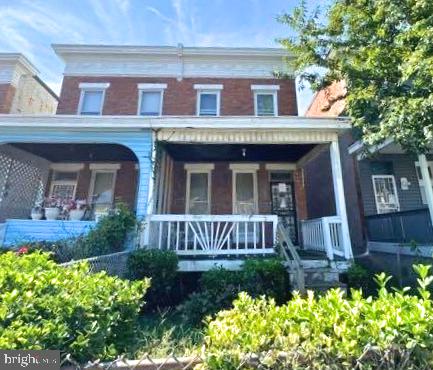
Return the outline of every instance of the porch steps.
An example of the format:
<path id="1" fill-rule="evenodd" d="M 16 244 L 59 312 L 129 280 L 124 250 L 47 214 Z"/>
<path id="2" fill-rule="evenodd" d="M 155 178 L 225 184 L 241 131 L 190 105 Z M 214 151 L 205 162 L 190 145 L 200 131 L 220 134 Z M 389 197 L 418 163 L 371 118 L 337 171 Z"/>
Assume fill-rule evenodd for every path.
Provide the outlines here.
<path id="1" fill-rule="evenodd" d="M 330 289 L 335 288 L 340 288 L 345 292 L 347 288 L 346 285 L 340 282 L 339 278 L 340 272 L 336 268 L 330 267 L 324 267 L 326 268 L 304 269 L 305 282 L 305 286 L 306 290 L 311 290 L 318 293 L 323 293 Z"/>

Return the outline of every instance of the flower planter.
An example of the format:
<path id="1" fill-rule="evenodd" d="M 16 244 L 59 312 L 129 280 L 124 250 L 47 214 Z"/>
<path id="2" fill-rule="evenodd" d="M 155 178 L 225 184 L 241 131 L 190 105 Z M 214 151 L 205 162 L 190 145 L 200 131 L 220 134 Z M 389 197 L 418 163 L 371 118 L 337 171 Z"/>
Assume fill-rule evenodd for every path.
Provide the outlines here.
<path id="1" fill-rule="evenodd" d="M 43 213 L 40 211 L 32 211 L 31 214 L 31 219 L 34 220 L 41 220 L 43 216 Z"/>
<path id="2" fill-rule="evenodd" d="M 45 210 L 45 218 L 48 220 L 55 220 L 59 217 L 60 213 L 60 209 L 56 207 L 46 207 Z"/>
<path id="3" fill-rule="evenodd" d="M 74 209 L 69 211 L 69 220 L 79 221 L 80 220 L 84 217 L 85 211 L 85 210 Z"/>

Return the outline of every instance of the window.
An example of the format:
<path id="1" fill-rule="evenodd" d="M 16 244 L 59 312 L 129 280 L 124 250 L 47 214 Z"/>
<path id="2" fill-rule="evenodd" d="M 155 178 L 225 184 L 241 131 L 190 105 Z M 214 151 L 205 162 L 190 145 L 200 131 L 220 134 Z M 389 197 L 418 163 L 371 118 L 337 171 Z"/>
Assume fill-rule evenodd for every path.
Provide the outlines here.
<path id="1" fill-rule="evenodd" d="M 89 201 L 94 207 L 95 212 L 103 212 L 111 208 L 114 200 L 114 194 L 117 172 L 120 168 L 120 164 L 90 164 L 89 168 L 92 172 L 89 193 Z"/>
<path id="2" fill-rule="evenodd" d="M 278 97 L 277 91 L 279 90 L 279 85 L 252 85 L 251 88 L 254 92 L 254 107 L 256 116 L 278 116 L 278 101 L 277 97 Z"/>
<path id="3" fill-rule="evenodd" d="M 372 178 L 377 212 L 378 214 L 394 212 L 398 212 L 400 209 L 395 179 L 393 175 L 373 175 Z"/>
<path id="4" fill-rule="evenodd" d="M 213 164 L 186 164 L 185 168 L 187 171 L 186 208 L 186 214 L 210 214 L 211 202 L 211 172 L 214 168 Z"/>
<path id="5" fill-rule="evenodd" d="M 233 214 L 253 214 L 257 213 L 258 207 L 257 180 L 257 171 L 260 167 L 256 164 L 229 164 L 233 174 Z"/>
<path id="6" fill-rule="evenodd" d="M 78 109 L 78 113 L 82 115 L 102 115 L 103 104 L 105 96 L 105 90 L 109 87 L 109 83 L 81 83 L 80 86 L 81 92 L 79 105 Z"/>
<path id="7" fill-rule="evenodd" d="M 220 93 L 224 85 L 205 85 L 197 84 L 193 86 L 197 91 L 197 116 L 220 116 Z"/>
<path id="8" fill-rule="evenodd" d="M 78 178 L 78 172 L 76 171 L 71 172 L 67 171 L 60 171 L 54 170 L 52 176 L 50 191 L 50 197 L 56 197 L 64 199 L 74 199 L 75 197 L 76 190 Z"/>
<path id="9" fill-rule="evenodd" d="M 143 83 L 138 85 L 139 95 L 138 114 L 145 116 L 158 116 L 162 115 L 163 99 L 163 94 L 164 90 L 167 86 L 167 84 L 159 84 Z"/>
<path id="10" fill-rule="evenodd" d="M 425 188 L 424 182 L 422 178 L 419 162 L 415 162 L 415 164 L 417 175 L 422 202 L 423 204 L 427 204 Z M 433 180 L 433 175 L 432 177 L 433 169 L 432 171 L 433 166 L 433 162 L 428 162 L 428 170 L 430 178 L 431 179 Z"/>

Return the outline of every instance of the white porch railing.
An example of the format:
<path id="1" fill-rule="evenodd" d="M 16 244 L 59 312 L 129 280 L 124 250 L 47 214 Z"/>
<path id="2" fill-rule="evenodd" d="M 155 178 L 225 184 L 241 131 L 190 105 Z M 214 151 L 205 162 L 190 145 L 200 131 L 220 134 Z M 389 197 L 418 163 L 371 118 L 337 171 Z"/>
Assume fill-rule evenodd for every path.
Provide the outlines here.
<path id="1" fill-rule="evenodd" d="M 304 249 L 317 251 L 321 252 L 325 252 L 330 260 L 333 260 L 335 255 L 340 256 L 344 256 L 344 245 L 343 241 L 341 219 L 337 216 L 332 216 L 330 217 L 325 217 L 302 221 L 302 236 Z"/>
<path id="2" fill-rule="evenodd" d="M 180 255 L 229 255 L 274 253 L 274 248 L 278 219 L 277 215 L 187 215 L 155 214 L 148 216 L 145 227 L 144 238 L 141 242 L 142 246 L 174 251 Z"/>

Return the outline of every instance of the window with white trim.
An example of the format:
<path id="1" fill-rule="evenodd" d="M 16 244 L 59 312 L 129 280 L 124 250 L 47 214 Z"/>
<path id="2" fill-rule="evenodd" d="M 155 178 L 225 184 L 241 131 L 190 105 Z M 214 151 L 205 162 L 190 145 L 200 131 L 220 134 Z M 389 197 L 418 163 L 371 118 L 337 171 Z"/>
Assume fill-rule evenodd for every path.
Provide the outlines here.
<path id="1" fill-rule="evenodd" d="M 139 96 L 138 115 L 149 116 L 162 116 L 163 100 L 163 96 L 164 90 L 167 86 L 167 84 L 152 84 L 144 83 L 142 84 L 138 84 Z"/>
<path id="2" fill-rule="evenodd" d="M 79 105 L 78 110 L 78 114 L 85 115 L 101 115 L 102 113 L 105 96 L 105 90 L 109 87 L 109 83 L 81 83 L 80 86 L 81 91 Z"/>
<path id="3" fill-rule="evenodd" d="M 254 108 L 256 116 L 278 116 L 278 95 L 279 85 L 252 85 L 251 88 L 254 93 Z"/>
<path id="4" fill-rule="evenodd" d="M 65 199 L 74 199 L 75 197 L 78 179 L 78 171 L 69 171 L 53 170 L 52 177 L 50 189 L 50 197 Z"/>
<path id="5" fill-rule="evenodd" d="M 421 196 L 422 202 L 423 204 L 427 204 L 425 188 L 424 182 L 422 178 L 421 170 L 419 164 L 419 162 L 415 162 L 415 166 L 418 180 L 419 188 Z M 428 169 L 429 175 L 431 180 L 433 180 L 433 175 L 432 177 L 433 171 L 433 162 L 429 161 L 428 164 Z"/>
<path id="6" fill-rule="evenodd" d="M 393 175 L 373 175 L 372 177 L 377 213 L 380 214 L 394 212 L 398 212 L 400 208 L 397 190 L 395 179 Z"/>
<path id="7" fill-rule="evenodd" d="M 185 168 L 187 172 L 186 206 L 186 214 L 210 214 L 211 208 L 211 172 L 214 168 L 213 164 L 186 164 Z"/>
<path id="8" fill-rule="evenodd" d="M 197 91 L 197 105 L 196 114 L 199 116 L 220 116 L 220 108 L 221 92 L 223 85 L 216 84 L 214 85 L 209 85 L 195 84 L 194 87 Z"/>

